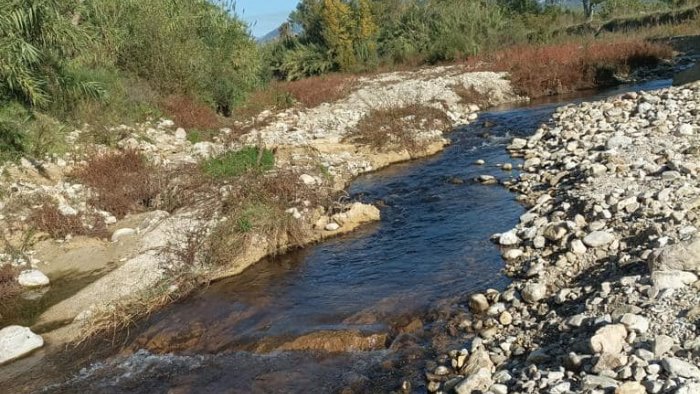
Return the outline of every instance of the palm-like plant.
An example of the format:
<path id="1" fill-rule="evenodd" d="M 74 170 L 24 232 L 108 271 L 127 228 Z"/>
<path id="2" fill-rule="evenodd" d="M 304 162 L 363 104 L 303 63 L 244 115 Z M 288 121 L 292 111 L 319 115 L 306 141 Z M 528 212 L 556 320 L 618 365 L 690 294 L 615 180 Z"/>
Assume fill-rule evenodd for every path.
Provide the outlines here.
<path id="1" fill-rule="evenodd" d="M 103 93 L 100 87 L 92 83 L 80 80 L 71 75 L 66 63 L 86 46 L 88 36 L 81 28 L 70 22 L 70 10 L 66 8 L 66 3 L 55 0 L 0 0 L 0 99 L 18 101 L 30 107 L 41 107 L 47 105 L 58 96 L 67 94 L 75 96 L 99 96 Z"/>

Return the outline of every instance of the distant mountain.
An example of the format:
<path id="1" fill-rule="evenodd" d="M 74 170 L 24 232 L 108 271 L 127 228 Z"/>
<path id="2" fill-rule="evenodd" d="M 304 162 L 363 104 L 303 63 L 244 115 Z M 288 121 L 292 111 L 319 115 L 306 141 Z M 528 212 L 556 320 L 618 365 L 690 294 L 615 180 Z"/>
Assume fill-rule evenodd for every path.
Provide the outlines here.
<path id="1" fill-rule="evenodd" d="M 280 27 L 283 25 L 279 25 L 281 26 L 276 28 L 275 29 L 261 37 L 257 38 L 257 43 L 268 43 L 277 40 L 280 36 Z M 301 26 L 293 25 L 292 29 L 294 35 L 299 35 L 302 31 Z"/>

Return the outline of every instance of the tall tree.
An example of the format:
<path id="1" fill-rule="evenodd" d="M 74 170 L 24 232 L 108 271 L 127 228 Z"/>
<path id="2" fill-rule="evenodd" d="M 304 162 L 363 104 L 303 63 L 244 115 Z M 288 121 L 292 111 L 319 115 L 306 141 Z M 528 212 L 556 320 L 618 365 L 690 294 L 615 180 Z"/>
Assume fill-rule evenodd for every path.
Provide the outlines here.
<path id="1" fill-rule="evenodd" d="M 329 49 L 332 53 L 341 70 L 349 70 L 353 68 L 355 64 L 355 59 L 353 47 L 354 29 L 354 23 L 352 10 L 349 5 L 340 0 L 323 0 L 322 18 L 323 26 L 323 38 Z"/>

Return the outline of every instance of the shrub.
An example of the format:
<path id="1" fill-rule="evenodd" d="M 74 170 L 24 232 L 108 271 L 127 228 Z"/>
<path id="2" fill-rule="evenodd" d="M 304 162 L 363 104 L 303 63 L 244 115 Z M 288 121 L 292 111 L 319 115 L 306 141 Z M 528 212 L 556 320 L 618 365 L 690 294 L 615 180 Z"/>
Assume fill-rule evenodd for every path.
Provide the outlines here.
<path id="1" fill-rule="evenodd" d="M 131 212 L 144 210 L 153 207 L 163 184 L 162 173 L 159 168 L 147 162 L 145 158 L 138 152 L 133 149 L 99 154 L 93 154 L 89 156 L 84 164 L 74 170 L 72 174 L 78 181 L 90 187 L 93 193 L 88 202 L 97 208 L 107 211 L 120 218 Z"/>
<path id="2" fill-rule="evenodd" d="M 480 92 L 472 86 L 467 87 L 462 84 L 453 86 L 453 90 L 460 98 L 460 103 L 465 105 L 470 104 L 476 104 L 483 108 L 490 106 L 490 102 L 489 95 L 484 93 Z"/>
<path id="3" fill-rule="evenodd" d="M 202 164 L 204 172 L 212 178 L 221 179 L 228 179 L 240 176 L 248 172 L 263 172 L 274 168 L 275 157 L 272 151 L 255 147 L 246 147 L 240 150 L 227 152 L 219 156 L 207 160 Z"/>
<path id="4" fill-rule="evenodd" d="M 29 222 L 39 231 L 47 233 L 53 238 L 62 239 L 69 235 L 89 235 L 97 237 L 106 238 L 108 234 L 104 221 L 97 216 L 93 216 L 91 227 L 86 227 L 83 222 L 83 215 L 64 215 L 53 202 L 45 202 L 41 207 L 33 210 L 29 218 Z"/>
<path id="5" fill-rule="evenodd" d="M 18 274 L 18 270 L 10 264 L 5 264 L 0 267 L 0 300 L 4 300 L 15 295 L 19 294 L 20 288 L 19 283 L 15 280 Z"/>
<path id="6" fill-rule="evenodd" d="M 637 39 L 631 40 L 622 39 L 610 42 L 597 41 L 580 43 L 574 42 L 543 46 L 529 45 L 515 47 L 470 59 L 468 64 L 475 68 L 509 71 L 512 84 L 520 93 L 533 97 L 550 95 L 602 86 L 613 83 L 613 73 L 625 73 L 636 67 L 655 65 L 662 59 L 672 57 L 672 51 L 669 47 Z"/>
<path id="7" fill-rule="evenodd" d="M 185 128 L 212 129 L 220 127 L 220 122 L 214 110 L 210 107 L 201 103 L 190 97 L 183 95 L 172 95 L 163 100 L 162 106 L 165 112 L 177 125 Z"/>
<path id="8" fill-rule="evenodd" d="M 291 82 L 281 83 L 280 89 L 287 92 L 305 107 L 310 108 L 315 107 L 323 103 L 331 103 L 345 97 L 352 91 L 356 84 L 357 78 L 351 75 L 343 74 L 332 74 L 323 76 L 309 78 Z"/>
<path id="9" fill-rule="evenodd" d="M 452 123 L 442 110 L 418 104 L 410 104 L 403 106 L 392 106 L 385 108 L 375 109 L 363 117 L 348 138 L 349 140 L 368 145 L 377 150 L 401 150 L 406 149 L 411 155 L 420 152 L 424 147 L 424 142 L 420 137 L 420 132 L 438 130 L 443 131 L 448 129 Z"/>

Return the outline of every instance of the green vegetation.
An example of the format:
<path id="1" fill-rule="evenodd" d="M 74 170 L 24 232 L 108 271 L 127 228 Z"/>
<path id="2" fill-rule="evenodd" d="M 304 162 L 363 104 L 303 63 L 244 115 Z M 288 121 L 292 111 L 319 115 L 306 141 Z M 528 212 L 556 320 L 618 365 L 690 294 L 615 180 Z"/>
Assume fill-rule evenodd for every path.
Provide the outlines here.
<path id="1" fill-rule="evenodd" d="M 697 0 L 582 0 L 580 10 L 565 9 L 548 0 L 544 4 L 531 0 L 302 0 L 280 31 L 282 38 L 266 45 L 258 45 L 243 22 L 236 15 L 233 1 L 187 0 L 0 0 L 0 162 L 26 156 L 40 158 L 67 149 L 60 135 L 66 130 L 87 125 L 94 142 L 113 144 L 117 139 L 110 127 L 122 123 L 128 124 L 163 115 L 173 119 L 179 126 L 204 132 L 190 134 L 191 141 L 207 140 L 207 131 L 236 126 L 234 120 L 247 119 L 266 108 L 284 109 L 294 105 L 314 106 L 346 94 L 354 85 L 350 73 L 462 60 L 511 47 L 565 42 L 595 31 L 591 24 L 603 25 L 602 20 L 618 21 L 612 26 L 646 27 L 655 21 L 683 22 L 680 16 L 648 16 L 652 13 L 690 8 Z M 318 75 L 323 77 L 309 80 L 304 78 Z"/>
<path id="2" fill-rule="evenodd" d="M 216 179 L 223 179 L 237 177 L 251 171 L 258 172 L 266 172 L 274 167 L 275 158 L 272 151 L 265 149 L 261 149 L 254 147 L 246 147 L 238 151 L 231 151 L 205 161 L 202 166 L 205 173 Z"/>

